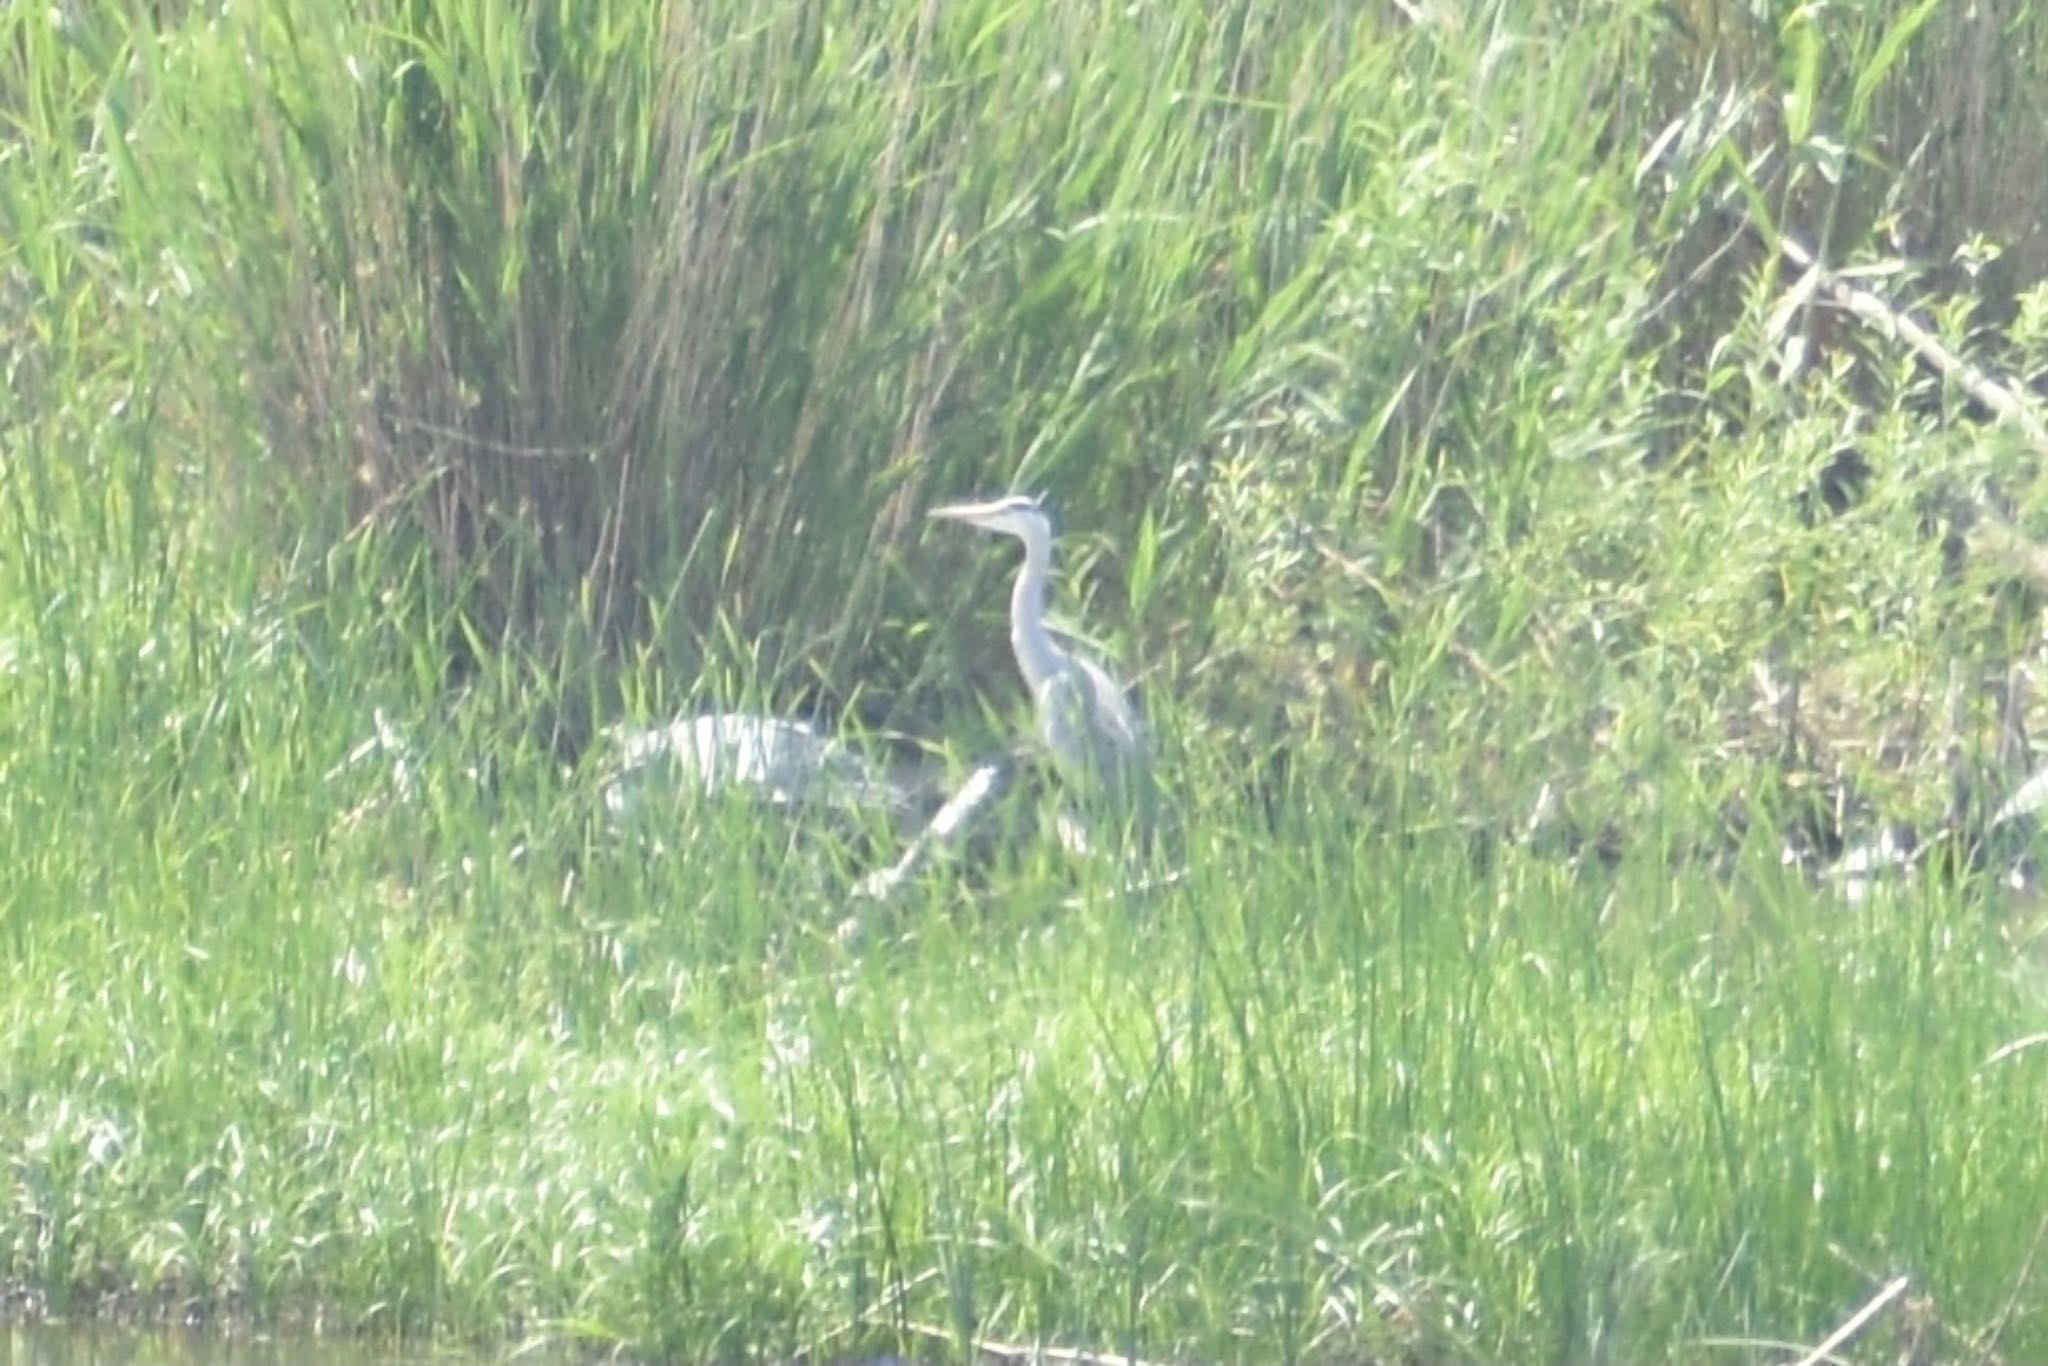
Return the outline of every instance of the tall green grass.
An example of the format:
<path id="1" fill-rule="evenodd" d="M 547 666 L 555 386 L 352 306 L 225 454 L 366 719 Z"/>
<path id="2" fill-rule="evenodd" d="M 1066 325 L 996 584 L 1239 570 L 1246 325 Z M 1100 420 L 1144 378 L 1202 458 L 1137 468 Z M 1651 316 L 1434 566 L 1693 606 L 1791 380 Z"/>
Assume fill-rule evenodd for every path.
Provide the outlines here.
<path id="1" fill-rule="evenodd" d="M 1893 816 L 1927 825 L 2011 781 L 1987 679 L 2035 646 L 2034 587 L 1970 551 L 1973 507 L 2039 522 L 2034 459 L 1905 357 L 1807 304 L 1772 264 L 1770 232 L 1943 257 L 1893 278 L 1958 349 L 2021 376 L 2043 364 L 2037 244 L 1998 212 L 2031 137 L 2040 22 L 1932 8 L 1491 5 L 1324 13 L 1245 5 L 346 4 L 16 7 L 0 24 L 0 1157 L 0 1282 L 38 1309 L 554 1340 L 670 1358 L 969 1354 L 977 1340 L 1065 1344 L 1178 1360 L 1719 1360 L 1817 1339 L 1896 1272 L 1915 1305 L 1877 1328 L 1967 1360 L 2048 1352 L 2034 1266 L 2048 1154 L 2042 1031 L 2038 925 L 1988 876 L 1925 876 L 1851 903 L 1783 862 L 1784 847 Z M 1049 490 L 1064 524 L 1062 601 L 1141 677 L 1182 822 L 1187 874 L 1141 898 L 1031 829 L 877 907 L 848 891 L 888 846 L 684 799 L 658 855 L 604 824 L 602 724 L 724 704 L 813 711 L 852 733 L 983 750 L 1015 728 L 999 608 L 1008 556 L 920 530 L 927 503 L 1009 486 Z M 1962 185 L 1980 216 L 1950 228 L 1924 187 Z M 1979 308 L 1961 289 L 1994 245 L 2012 238 Z M 1871 470 L 1853 499 L 1827 496 L 1847 449 Z"/>
<path id="2" fill-rule="evenodd" d="M 1712 1337 L 1814 1338 L 1890 1272 L 1908 1273 L 1962 1348 L 2018 1303 L 2004 1342 L 2022 1355 L 2043 1328 L 2019 1282 L 2041 1215 L 2018 1194 L 2048 1178 L 2035 1053 L 1990 1060 L 2040 1008 L 1981 893 L 1910 887 L 1852 908 L 1817 897 L 1759 848 L 1730 880 L 1637 857 L 1611 875 L 1514 854 L 1482 867 L 1462 838 L 1377 834 L 1351 812 L 1298 806 L 1277 829 L 1243 808 L 1206 812 L 1182 883 L 1139 902 L 1045 850 L 981 880 L 936 876 L 849 946 L 833 933 L 848 903 L 741 812 L 702 812 L 703 837 L 654 862 L 583 838 L 569 788 L 514 772 L 490 800 L 474 793 L 457 747 L 421 766 L 419 806 L 332 782 L 264 744 L 251 767 L 298 777 L 169 813 L 150 838 L 95 831 L 104 863 L 70 859 L 12 897 L 4 1139 L 12 1159 L 7 1274 L 73 1314 L 113 1298 L 385 1330 L 526 1331 L 691 1357 L 910 1344 L 927 1355 L 982 1337 L 1067 1342 L 1187 1359 L 1427 1354 L 1467 1360 L 1709 1358 Z M 511 832 L 493 808 L 561 816 Z M 42 834 L 13 822 L 11 855 Z"/>

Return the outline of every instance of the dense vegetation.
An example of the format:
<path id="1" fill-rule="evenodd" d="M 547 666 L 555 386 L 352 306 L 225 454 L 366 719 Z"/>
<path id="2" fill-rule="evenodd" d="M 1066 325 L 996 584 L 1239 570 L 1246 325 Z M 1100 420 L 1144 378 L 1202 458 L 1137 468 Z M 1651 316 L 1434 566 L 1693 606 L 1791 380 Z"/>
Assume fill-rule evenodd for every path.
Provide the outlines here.
<path id="1" fill-rule="evenodd" d="M 544 1339 L 670 1359 L 966 1355 L 979 1343 L 1059 1344 L 1173 1360 L 1769 1360 L 1822 1336 L 1897 1274 L 1910 1286 L 1848 1351 L 1959 1362 L 2048 1357 L 2048 1045 L 2040 918 L 1965 838 L 2022 775 L 2047 519 L 2035 437 L 1786 261 L 1785 238 L 1845 267 L 2013 393 L 2047 373 L 2048 16 L 1919 3 L 1418 4 L 317 0 L 56 5 L 0 9 L 0 1275 L 15 1309 Z M 893 835 L 788 828 L 734 802 L 680 803 L 658 854 L 601 818 L 607 726 L 731 704 L 815 717 L 872 751 L 982 753 L 1020 723 L 1000 614 L 1009 550 L 923 523 L 933 501 L 1043 489 L 1062 519 L 1063 602 L 1139 679 L 1179 811 L 1184 877 L 1140 898 L 1022 821 L 980 861 L 939 868 L 886 908 L 848 896 Z M 1818 870 L 1841 845 L 1905 822 L 1944 852 L 1852 899 Z"/>

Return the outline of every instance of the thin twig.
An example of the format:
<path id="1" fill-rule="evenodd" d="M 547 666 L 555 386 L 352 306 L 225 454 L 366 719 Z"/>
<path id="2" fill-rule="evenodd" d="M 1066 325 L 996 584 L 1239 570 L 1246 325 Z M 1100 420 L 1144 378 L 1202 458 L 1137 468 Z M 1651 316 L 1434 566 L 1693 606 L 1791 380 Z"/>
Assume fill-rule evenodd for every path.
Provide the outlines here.
<path id="1" fill-rule="evenodd" d="M 1978 1074 L 2014 1055 L 2048 1043 L 2048 1032 L 2041 1032 L 2022 1037 L 2008 1042 L 1995 1049 L 1977 1069 Z"/>
<path id="2" fill-rule="evenodd" d="M 1905 1290 L 1910 1282 L 1907 1276 L 1897 1276 L 1874 1297 L 1832 1333 L 1829 1337 L 1799 1360 L 1794 1366 L 1815 1366 L 1831 1357 L 1834 1351 L 1857 1333 L 1888 1304 Z"/>
<path id="3" fill-rule="evenodd" d="M 2048 427 L 2028 402 L 2008 386 L 1956 354 L 1920 324 L 1875 293 L 1850 284 L 1820 265 L 1814 254 L 1787 235 L 1778 239 L 1779 249 L 1799 270 L 1816 273 L 1820 285 L 1842 308 L 1875 327 L 1901 338 L 1935 369 L 2002 418 L 2013 423 L 2037 450 L 2048 455 Z"/>
<path id="4" fill-rule="evenodd" d="M 1776 239 L 1781 253 L 1846 311 L 1888 335 L 1902 339 L 1932 368 L 2016 429 L 2037 454 L 2048 455 L 2048 428 L 2031 397 L 1952 351 L 1919 323 L 1872 291 L 1850 284 L 1822 266 L 1812 252 L 1787 235 Z M 1972 557 L 1980 556 L 2013 575 L 2038 584 L 2048 584 L 2048 551 L 2035 544 L 1991 499 L 1971 499 L 1977 522 L 1966 538 Z"/>

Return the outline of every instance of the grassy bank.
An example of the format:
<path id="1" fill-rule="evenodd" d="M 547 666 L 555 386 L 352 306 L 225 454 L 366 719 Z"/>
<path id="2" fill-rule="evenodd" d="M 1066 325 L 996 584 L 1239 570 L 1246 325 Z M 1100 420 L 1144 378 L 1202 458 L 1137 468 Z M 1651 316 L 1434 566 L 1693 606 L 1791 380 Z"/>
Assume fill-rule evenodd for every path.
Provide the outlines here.
<path id="1" fill-rule="evenodd" d="M 2024 380 L 2048 365 L 2040 244 L 2013 176 L 2038 142 L 2041 26 L 1930 7 L 1492 6 L 1351 16 L 1256 5 L 542 6 L 359 3 L 255 7 L 60 6 L 0 16 L 0 1155 L 0 1276 L 19 1308 L 559 1340 L 671 1359 L 966 1355 L 974 1341 L 1070 1344 L 1169 1360 L 1756 1360 L 1821 1336 L 1896 1274 L 1912 1288 L 1861 1345 L 1963 1361 L 2048 1355 L 2035 1267 L 2048 1171 L 2044 989 L 2035 909 L 1968 868 L 1847 898 L 1784 856 L 1876 830 L 1978 817 L 2014 784 L 2039 621 L 2037 453 L 1894 340 L 1850 325 L 1776 256 L 1781 229 L 1837 258 L 1884 252 L 1883 288 L 1976 365 Z M 916 739 L 983 753 L 1017 724 L 1000 610 L 1008 551 L 922 529 L 929 503 L 1014 486 L 1048 490 L 1063 521 L 1063 599 L 1140 676 L 1185 829 L 1187 876 L 1142 899 L 1033 834 L 877 909 L 847 891 L 886 846 L 685 803 L 663 856 L 626 845 L 600 820 L 604 724 L 729 703 L 816 715 L 878 749 Z"/>
<path id="2" fill-rule="evenodd" d="M 507 812 L 566 811 L 508 848 L 514 818 L 477 807 L 454 754 L 424 770 L 422 807 L 354 811 L 306 765 L 295 783 L 96 828 L 93 857 L 12 812 L 16 886 L 6 1027 L 12 1193 L 5 1256 L 16 1280 L 68 1313 L 164 1305 L 377 1328 L 516 1331 L 631 1343 L 674 1356 L 874 1350 L 908 1332 L 921 1356 L 951 1350 L 917 1333 L 1081 1343 L 1187 1359 L 1395 1355 L 1470 1360 L 1716 1358 L 1715 1337 L 1814 1338 L 1891 1272 L 1910 1274 L 1952 1353 L 1998 1324 L 2019 1356 L 2042 1327 L 2018 1278 L 2040 1229 L 2028 1192 L 2048 1178 L 2035 1053 L 1990 1061 L 2042 1007 L 1983 896 L 1909 888 L 1853 908 L 1820 897 L 1761 849 L 1731 879 L 1668 871 L 1647 856 L 1595 874 L 1520 855 L 1480 869 L 1462 840 L 1375 835 L 1353 812 L 1294 809 L 1276 832 L 1245 809 L 1205 812 L 1184 883 L 1137 904 L 1045 851 L 971 886 L 946 876 L 842 943 L 844 899 L 738 819 L 658 864 L 582 847 L 566 794 L 509 787 Z"/>

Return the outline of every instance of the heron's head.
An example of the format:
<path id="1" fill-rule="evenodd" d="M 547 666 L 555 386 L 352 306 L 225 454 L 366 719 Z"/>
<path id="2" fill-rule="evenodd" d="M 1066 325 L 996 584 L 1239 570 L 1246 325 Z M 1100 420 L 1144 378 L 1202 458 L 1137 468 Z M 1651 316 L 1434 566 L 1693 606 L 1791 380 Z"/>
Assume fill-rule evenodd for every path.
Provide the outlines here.
<path id="1" fill-rule="evenodd" d="M 957 521 L 987 530 L 1015 536 L 1021 539 L 1050 538 L 1050 523 L 1038 497 L 1013 495 L 986 501 L 952 504 L 932 509 L 929 516 Z"/>

